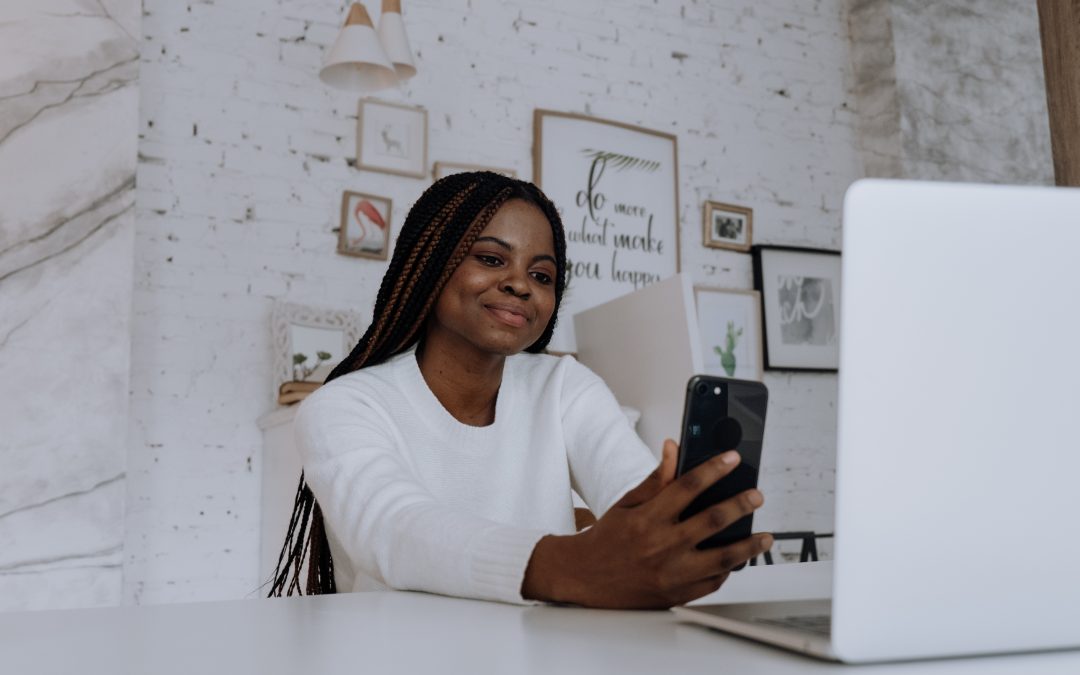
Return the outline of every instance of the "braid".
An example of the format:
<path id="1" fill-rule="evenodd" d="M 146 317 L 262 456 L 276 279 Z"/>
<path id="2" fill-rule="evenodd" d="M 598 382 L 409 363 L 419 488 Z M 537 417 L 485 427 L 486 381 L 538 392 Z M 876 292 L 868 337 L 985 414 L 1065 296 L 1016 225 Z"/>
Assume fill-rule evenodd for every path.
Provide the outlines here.
<path id="1" fill-rule="evenodd" d="M 422 330 L 441 292 L 479 236 L 502 205 L 513 198 L 527 201 L 542 210 L 552 228 L 556 262 L 554 313 L 543 334 L 526 352 L 540 353 L 550 341 L 566 284 L 565 234 L 557 208 L 535 185 L 490 172 L 472 172 L 451 175 L 434 183 L 419 198 L 407 216 L 396 243 L 391 261 L 377 293 L 372 322 L 353 350 L 331 372 L 326 382 L 351 372 L 383 362 L 413 346 L 422 337 Z M 333 564 L 321 508 L 301 474 L 294 502 L 294 509 L 272 581 L 270 596 L 337 593 Z M 303 565 L 307 565 L 306 589 L 299 587 Z"/>

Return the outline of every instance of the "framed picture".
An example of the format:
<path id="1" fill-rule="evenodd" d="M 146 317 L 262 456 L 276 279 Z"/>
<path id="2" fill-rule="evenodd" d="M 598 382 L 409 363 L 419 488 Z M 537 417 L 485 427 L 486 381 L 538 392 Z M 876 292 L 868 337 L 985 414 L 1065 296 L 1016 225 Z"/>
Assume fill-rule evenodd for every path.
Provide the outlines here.
<path id="1" fill-rule="evenodd" d="M 763 373 L 763 365 L 760 302 L 760 293 L 756 291 L 733 290 L 704 287 L 695 287 L 695 300 L 706 374 L 748 380 L 761 380 Z"/>
<path id="2" fill-rule="evenodd" d="M 427 156 L 427 111 L 422 108 L 384 102 L 372 99 L 361 99 L 359 104 L 357 142 L 357 168 L 419 178 L 426 178 Z"/>
<path id="3" fill-rule="evenodd" d="M 703 230 L 703 243 L 706 247 L 739 251 L 749 251 L 752 243 L 752 209 L 718 202 L 706 201 L 704 205 Z"/>
<path id="4" fill-rule="evenodd" d="M 534 113 L 534 179 L 561 212 L 566 231 L 569 281 L 561 309 L 564 320 L 558 322 L 548 349 L 554 352 L 576 352 L 573 315 L 677 274 L 679 267 L 677 141 L 674 135 L 608 120 L 538 109 Z"/>
<path id="5" fill-rule="evenodd" d="M 349 353 L 363 335 L 363 322 L 360 315 L 350 311 L 314 307 L 293 303 L 277 302 L 272 311 L 272 340 L 274 348 L 274 385 L 277 392 L 285 382 L 306 382 L 321 383 L 335 366 Z"/>
<path id="6" fill-rule="evenodd" d="M 754 288 L 761 293 L 764 331 L 764 367 L 768 370 L 787 370 L 833 372 L 838 371 L 841 285 L 841 254 L 835 251 L 775 246 L 753 246 Z"/>
<path id="7" fill-rule="evenodd" d="M 505 169 L 478 165 L 438 161 L 434 163 L 433 172 L 433 176 L 434 180 L 438 180 L 446 176 L 458 173 L 478 171 L 489 171 L 513 178 L 517 178 L 517 173 L 512 169 Z"/>
<path id="8" fill-rule="evenodd" d="M 382 260 L 387 260 L 390 246 L 391 228 L 391 199 L 350 191 L 345 191 L 342 196 L 341 215 L 337 251 L 345 255 Z"/>

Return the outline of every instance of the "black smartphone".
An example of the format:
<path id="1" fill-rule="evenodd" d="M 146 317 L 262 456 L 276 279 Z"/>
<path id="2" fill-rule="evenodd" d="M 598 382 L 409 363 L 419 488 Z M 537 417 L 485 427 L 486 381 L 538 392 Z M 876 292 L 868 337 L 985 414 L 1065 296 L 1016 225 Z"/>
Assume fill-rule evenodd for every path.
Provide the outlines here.
<path id="1" fill-rule="evenodd" d="M 761 456 L 768 396 L 768 389 L 760 382 L 696 375 L 689 380 L 686 395 L 677 468 L 677 475 L 683 475 L 714 456 L 729 450 L 736 450 L 741 458 L 740 464 L 728 475 L 701 493 L 679 516 L 682 521 L 709 507 L 757 485 Z M 698 544 L 699 549 L 719 547 L 744 539 L 751 534 L 752 518 L 750 514 Z"/>

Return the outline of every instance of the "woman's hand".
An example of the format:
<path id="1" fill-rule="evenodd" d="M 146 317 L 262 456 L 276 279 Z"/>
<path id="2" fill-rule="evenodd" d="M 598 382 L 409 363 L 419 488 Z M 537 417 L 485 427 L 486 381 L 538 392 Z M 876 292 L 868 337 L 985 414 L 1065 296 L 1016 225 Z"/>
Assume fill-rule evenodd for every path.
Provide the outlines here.
<path id="1" fill-rule="evenodd" d="M 677 445 L 669 439 L 664 445 L 660 467 L 610 509 L 589 529 L 576 535 L 543 537 L 536 545 L 522 584 L 523 598 L 572 603 L 590 607 L 613 608 L 666 608 L 693 600 L 719 589 L 733 568 L 772 547 L 772 537 L 765 533 L 722 547 L 699 551 L 695 545 L 762 506 L 763 496 L 756 490 L 749 490 L 705 510 L 680 523 L 678 516 L 700 493 L 731 472 L 739 463 L 739 455 L 733 451 L 721 454 L 675 480 Z"/>

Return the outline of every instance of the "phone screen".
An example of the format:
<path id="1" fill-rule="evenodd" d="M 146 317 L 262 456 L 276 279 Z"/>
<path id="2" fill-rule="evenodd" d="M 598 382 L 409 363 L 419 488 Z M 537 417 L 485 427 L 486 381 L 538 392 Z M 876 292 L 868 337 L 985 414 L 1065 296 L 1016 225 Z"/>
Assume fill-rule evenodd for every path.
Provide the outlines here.
<path id="1" fill-rule="evenodd" d="M 677 474 L 682 475 L 716 455 L 729 450 L 737 450 L 742 460 L 734 471 L 700 494 L 679 517 L 682 521 L 710 506 L 757 486 L 769 393 L 763 383 L 699 375 L 690 379 L 686 394 Z M 746 538 L 751 534 L 752 513 L 698 544 L 698 548 L 710 548 L 724 545 Z"/>

